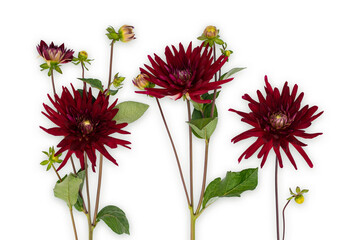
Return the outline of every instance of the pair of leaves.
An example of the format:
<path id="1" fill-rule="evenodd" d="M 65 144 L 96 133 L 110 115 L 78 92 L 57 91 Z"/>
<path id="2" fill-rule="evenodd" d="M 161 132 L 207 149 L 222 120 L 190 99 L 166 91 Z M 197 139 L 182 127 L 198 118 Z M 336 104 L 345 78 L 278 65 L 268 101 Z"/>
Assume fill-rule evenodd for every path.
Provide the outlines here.
<path id="1" fill-rule="evenodd" d="M 98 222 L 102 219 L 114 232 L 118 234 L 122 234 L 124 233 L 129 234 L 129 224 L 125 214 L 121 209 L 115 206 L 111 205 L 104 207 L 97 215 L 96 222 Z"/>
<path id="2" fill-rule="evenodd" d="M 222 181 L 221 178 L 217 178 L 210 183 L 207 187 L 205 191 L 202 206 L 203 209 L 207 207 L 207 206 L 215 201 L 219 198 L 224 197 L 240 197 L 241 193 L 248 190 L 253 190 L 257 187 L 258 181 L 258 168 L 249 168 L 251 169 L 246 169 L 239 172 L 227 172 L 226 176 Z"/>

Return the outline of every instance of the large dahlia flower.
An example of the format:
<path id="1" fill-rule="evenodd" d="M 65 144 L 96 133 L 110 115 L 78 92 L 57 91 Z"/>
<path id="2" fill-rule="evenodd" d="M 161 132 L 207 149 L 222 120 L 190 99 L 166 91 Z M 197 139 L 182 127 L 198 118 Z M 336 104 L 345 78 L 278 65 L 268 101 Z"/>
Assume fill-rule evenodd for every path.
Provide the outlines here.
<path id="1" fill-rule="evenodd" d="M 54 45 L 53 41 L 49 46 L 48 46 L 42 39 L 40 43 L 37 47 L 37 50 L 41 57 L 45 60 L 49 67 L 52 64 L 62 64 L 67 63 L 72 61 L 74 52 L 73 50 L 69 50 L 64 47 L 64 44 L 59 45 L 61 46 Z"/>
<path id="2" fill-rule="evenodd" d="M 191 98 L 194 102 L 206 103 L 211 101 L 201 99 L 201 95 L 211 90 L 219 89 L 221 85 L 232 80 L 232 78 L 218 81 L 216 82 L 210 82 L 216 72 L 223 66 L 227 59 L 228 58 L 222 55 L 213 63 L 212 48 L 203 46 L 192 48 L 192 43 L 190 43 L 186 51 L 181 43 L 179 45 L 179 50 L 172 46 L 173 53 L 168 46 L 165 50 L 166 63 L 159 56 L 155 55 L 154 59 L 149 56 L 148 57 L 152 66 L 145 65 L 146 69 L 140 68 L 141 73 L 145 76 L 148 81 L 160 87 L 161 88 L 145 88 L 145 91 L 139 91 L 137 92 L 153 96 L 157 98 L 161 98 L 168 96 L 176 100 L 184 96 Z"/>
<path id="3" fill-rule="evenodd" d="M 252 126 L 253 128 L 242 133 L 233 138 L 231 142 L 236 143 L 242 140 L 252 137 L 258 138 L 239 158 L 239 163 L 244 156 L 246 159 L 253 155 L 260 147 L 262 147 L 257 156 L 258 158 L 262 158 L 261 166 L 262 168 L 271 149 L 273 149 L 279 161 L 280 167 L 283 167 L 282 158 L 280 152 L 280 148 L 283 150 L 295 169 L 298 169 L 289 148 L 289 143 L 300 153 L 310 167 L 314 167 L 310 159 L 303 149 L 307 145 L 299 141 L 298 137 L 302 138 L 311 139 L 323 133 L 306 133 L 304 129 L 308 128 L 314 120 L 320 116 L 323 112 L 315 114 L 318 108 L 317 106 L 310 107 L 307 105 L 300 109 L 301 103 L 304 93 L 297 94 L 298 87 L 296 84 L 291 92 L 286 81 L 281 93 L 278 88 L 273 89 L 269 83 L 265 75 L 265 88 L 266 96 L 265 98 L 259 90 L 257 92 L 258 102 L 253 99 L 247 94 L 242 97 L 249 102 L 250 113 L 247 113 L 230 109 L 228 110 L 236 113 L 242 117 L 242 121 Z"/>
<path id="4" fill-rule="evenodd" d="M 93 96 L 90 88 L 89 92 L 83 95 L 72 86 L 73 94 L 64 86 L 61 96 L 55 95 L 55 100 L 48 96 L 55 109 L 53 109 L 43 103 L 46 112 L 41 112 L 54 123 L 58 126 L 56 127 L 47 129 L 41 126 L 43 130 L 52 135 L 64 137 L 62 141 L 56 146 L 60 148 L 55 155 L 68 151 L 62 163 L 58 169 L 60 169 L 65 165 L 69 158 L 73 153 L 79 158 L 82 170 L 84 167 L 84 154 L 86 153 L 92 165 L 93 172 L 95 171 L 96 161 L 96 155 L 95 150 L 97 150 L 113 163 L 117 165 L 116 161 L 105 148 L 105 145 L 111 148 L 115 148 L 119 145 L 130 148 L 127 146 L 130 142 L 109 136 L 114 133 L 127 134 L 130 133 L 121 129 L 127 125 L 127 123 L 117 124 L 113 119 L 119 109 L 114 108 L 116 101 L 109 106 L 109 97 L 100 91 L 97 97 L 93 102 Z"/>

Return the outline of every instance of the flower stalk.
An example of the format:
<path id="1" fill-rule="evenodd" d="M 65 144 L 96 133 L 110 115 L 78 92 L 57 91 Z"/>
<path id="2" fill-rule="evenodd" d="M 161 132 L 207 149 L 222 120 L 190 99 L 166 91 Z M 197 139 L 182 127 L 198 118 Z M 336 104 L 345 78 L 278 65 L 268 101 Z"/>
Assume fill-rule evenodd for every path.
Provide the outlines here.
<path id="1" fill-rule="evenodd" d="M 275 163 L 275 200 L 276 218 L 276 224 L 277 240 L 280 240 L 279 220 L 279 215 L 278 192 L 278 160 L 276 156 Z"/>

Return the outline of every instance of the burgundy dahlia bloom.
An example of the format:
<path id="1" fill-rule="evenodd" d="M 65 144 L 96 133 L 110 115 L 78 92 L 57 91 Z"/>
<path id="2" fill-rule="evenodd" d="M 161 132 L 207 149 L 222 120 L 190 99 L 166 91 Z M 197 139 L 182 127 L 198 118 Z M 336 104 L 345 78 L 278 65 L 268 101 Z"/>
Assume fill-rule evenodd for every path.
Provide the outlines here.
<path id="1" fill-rule="evenodd" d="M 281 147 L 296 170 L 297 167 L 293 157 L 290 152 L 289 143 L 300 153 L 310 167 L 314 167 L 310 159 L 303 149 L 307 145 L 298 140 L 299 137 L 309 139 L 314 138 L 323 133 L 306 133 L 304 129 L 308 128 L 314 120 L 320 116 L 323 112 L 315 114 L 318 108 L 317 106 L 310 107 L 307 105 L 300 109 L 301 102 L 305 93 L 301 93 L 296 98 L 298 87 L 296 84 L 291 92 L 286 81 L 281 93 L 278 88 L 273 89 L 268 81 L 267 76 L 265 76 L 265 88 L 266 96 L 265 98 L 259 90 L 257 92 L 259 102 L 255 101 L 247 93 L 242 98 L 248 101 L 251 112 L 247 113 L 230 109 L 228 110 L 236 113 L 242 117 L 242 121 L 252 126 L 253 128 L 238 135 L 232 139 L 233 144 L 251 137 L 255 137 L 258 139 L 239 157 L 239 163 L 244 156 L 246 159 L 253 155 L 260 147 L 262 147 L 257 157 L 262 159 L 261 166 L 262 168 L 271 149 L 273 149 L 279 161 L 280 167 L 283 167 L 282 158 L 280 152 Z"/>
<path id="2" fill-rule="evenodd" d="M 64 136 L 63 140 L 56 146 L 60 148 L 55 155 L 68 151 L 62 163 L 58 169 L 60 169 L 65 165 L 69 158 L 73 153 L 79 158 L 82 170 L 84 167 L 84 154 L 86 153 L 92 165 L 93 172 L 95 171 L 96 161 L 96 155 L 95 150 L 97 150 L 113 163 L 117 165 L 116 161 L 108 152 L 105 148 L 105 145 L 111 148 L 115 148 L 119 145 L 129 148 L 131 148 L 127 146 L 130 142 L 109 136 L 114 133 L 129 134 L 129 132 L 122 130 L 128 123 L 117 124 L 116 121 L 112 120 L 118 111 L 115 107 L 116 101 L 109 106 L 109 97 L 100 91 L 95 101 L 90 89 L 88 93 L 81 96 L 81 93 L 72 86 L 73 94 L 64 86 L 61 96 L 55 95 L 55 100 L 48 96 L 55 109 L 53 109 L 43 103 L 46 112 L 41 112 L 54 123 L 58 126 L 56 127 L 47 129 L 43 127 L 39 127 L 51 135 L 58 136 Z"/>
<path id="3" fill-rule="evenodd" d="M 145 65 L 146 69 L 140 68 L 141 73 L 145 75 L 148 81 L 160 87 L 161 88 L 145 88 L 145 91 L 137 91 L 137 93 L 141 93 L 153 96 L 157 98 L 161 98 L 168 96 L 176 100 L 184 96 L 191 98 L 193 101 L 201 103 L 207 103 L 211 100 L 202 100 L 201 95 L 209 91 L 221 88 L 221 85 L 232 80 L 232 78 L 210 83 L 210 81 L 216 72 L 225 64 L 227 57 L 222 55 L 213 63 L 212 48 L 203 46 L 192 48 L 192 43 L 190 43 L 186 51 L 180 42 L 178 51 L 173 45 L 172 47 L 173 53 L 168 46 L 165 51 L 166 62 L 155 54 L 154 59 L 149 56 L 148 57 L 152 66 Z"/>
<path id="4" fill-rule="evenodd" d="M 42 39 L 40 43 L 37 47 L 37 50 L 41 57 L 43 57 L 46 62 L 50 67 L 51 63 L 56 64 L 60 64 L 67 63 L 72 61 L 74 52 L 73 50 L 69 50 L 64 47 L 64 44 L 59 45 L 61 46 L 54 45 L 53 41 L 49 46 L 48 46 Z"/>

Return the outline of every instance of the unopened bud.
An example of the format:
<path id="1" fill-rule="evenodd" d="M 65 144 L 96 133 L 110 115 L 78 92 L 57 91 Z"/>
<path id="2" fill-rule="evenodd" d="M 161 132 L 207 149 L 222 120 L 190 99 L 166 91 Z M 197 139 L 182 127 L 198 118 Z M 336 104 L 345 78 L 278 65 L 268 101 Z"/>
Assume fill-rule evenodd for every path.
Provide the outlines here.
<path id="1" fill-rule="evenodd" d="M 133 31 L 134 27 L 129 25 L 123 25 L 119 30 L 120 40 L 123 42 L 128 42 L 134 39 L 135 39 L 135 35 Z"/>
<path id="2" fill-rule="evenodd" d="M 217 30 L 215 26 L 210 26 L 212 25 L 208 26 L 207 26 L 204 31 L 203 33 L 203 37 L 204 36 L 209 39 L 212 39 L 218 36 L 219 30 Z"/>
<path id="3" fill-rule="evenodd" d="M 295 202 L 299 204 L 302 204 L 304 201 L 304 196 L 302 195 L 297 195 L 295 198 Z"/>
<path id="4" fill-rule="evenodd" d="M 113 84 L 115 88 L 119 88 L 122 84 L 125 79 L 125 77 L 118 76 L 118 72 L 114 77 L 113 83 L 111 84 Z"/>
<path id="5" fill-rule="evenodd" d="M 87 60 L 88 56 L 87 52 L 85 51 L 80 51 L 78 54 L 78 56 L 79 60 L 83 61 Z"/>
<path id="6" fill-rule="evenodd" d="M 141 90 L 144 90 L 146 88 L 150 88 L 154 87 L 155 84 L 148 81 L 147 78 L 149 78 L 148 75 L 144 74 L 140 74 L 133 80 L 133 84 L 138 88 Z"/>

